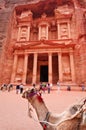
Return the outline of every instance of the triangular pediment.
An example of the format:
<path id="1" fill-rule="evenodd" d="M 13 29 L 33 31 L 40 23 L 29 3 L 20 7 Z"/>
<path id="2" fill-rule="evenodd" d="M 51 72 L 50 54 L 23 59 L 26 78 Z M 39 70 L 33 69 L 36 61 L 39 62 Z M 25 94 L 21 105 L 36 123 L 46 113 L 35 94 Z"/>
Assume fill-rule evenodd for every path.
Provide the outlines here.
<path id="1" fill-rule="evenodd" d="M 31 42 L 22 42 L 24 41 L 20 42 L 17 42 L 14 47 L 16 49 L 20 48 L 20 49 L 33 48 L 31 49 L 37 48 L 35 49 L 40 48 L 56 48 L 60 47 L 71 46 L 73 44 L 74 44 L 72 40 L 71 39 L 69 40 L 62 40 L 64 41 L 60 40 L 56 41 L 57 40 L 50 40 L 52 41 L 48 40 L 37 41 Z"/>
<path id="2" fill-rule="evenodd" d="M 46 41 L 42 41 L 35 43 L 31 43 L 30 42 L 29 47 L 39 48 L 43 48 L 46 47 L 44 48 L 49 47 L 54 45 L 52 44 L 50 44 Z"/>

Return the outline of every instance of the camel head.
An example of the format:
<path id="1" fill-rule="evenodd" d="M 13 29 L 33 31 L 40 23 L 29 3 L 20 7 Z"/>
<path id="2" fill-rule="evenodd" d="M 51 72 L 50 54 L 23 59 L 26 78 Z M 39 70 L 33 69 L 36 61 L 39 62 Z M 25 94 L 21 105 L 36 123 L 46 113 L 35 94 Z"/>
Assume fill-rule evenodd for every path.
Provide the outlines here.
<path id="1" fill-rule="evenodd" d="M 37 94 L 37 92 L 35 88 L 28 88 L 23 92 L 22 97 L 28 99 L 32 98 L 33 96 Z"/>
<path id="2" fill-rule="evenodd" d="M 29 88 L 27 89 L 23 92 L 22 97 L 26 99 L 31 103 L 32 100 L 34 99 L 38 99 L 40 101 L 38 102 L 43 102 L 43 100 L 39 92 L 34 88 Z"/>

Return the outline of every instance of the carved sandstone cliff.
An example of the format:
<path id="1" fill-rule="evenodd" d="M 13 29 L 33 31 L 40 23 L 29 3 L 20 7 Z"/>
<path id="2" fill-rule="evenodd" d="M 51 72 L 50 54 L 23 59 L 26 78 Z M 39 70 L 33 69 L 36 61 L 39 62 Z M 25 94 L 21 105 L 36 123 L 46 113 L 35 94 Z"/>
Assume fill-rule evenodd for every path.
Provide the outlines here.
<path id="1" fill-rule="evenodd" d="M 75 13 L 73 17 L 74 17 L 76 30 L 75 39 L 77 40 L 82 37 L 85 36 L 86 31 L 85 33 L 86 27 L 85 28 L 86 20 L 86 8 L 85 10 L 86 4 L 86 0 L 77 0 L 77 2 L 74 0 L 48 0 L 50 1 L 44 0 L 14 0 L 0 0 L 0 83 L 6 82 L 9 83 L 11 75 L 12 66 L 13 58 L 13 43 L 11 46 L 10 42 L 11 38 L 11 33 L 14 22 L 15 17 L 14 14 L 15 7 L 20 6 L 21 4 L 21 8 L 24 4 L 27 8 L 29 4 L 32 4 L 37 3 L 36 6 L 38 6 L 41 13 L 42 10 L 46 11 L 49 5 L 50 10 L 51 10 L 56 7 L 60 5 L 68 4 L 70 6 L 74 6 L 75 10 Z M 77 54 L 77 50 L 76 48 L 76 52 Z M 79 60 L 80 62 L 80 58 L 79 56 Z M 80 69 L 78 69 L 77 74 L 79 70 Z M 76 64 L 78 63 L 77 61 Z M 86 73 L 86 71 L 84 72 L 85 73 Z M 43 6 L 40 6 L 41 5 Z M 81 51 L 80 52 L 81 54 Z"/>

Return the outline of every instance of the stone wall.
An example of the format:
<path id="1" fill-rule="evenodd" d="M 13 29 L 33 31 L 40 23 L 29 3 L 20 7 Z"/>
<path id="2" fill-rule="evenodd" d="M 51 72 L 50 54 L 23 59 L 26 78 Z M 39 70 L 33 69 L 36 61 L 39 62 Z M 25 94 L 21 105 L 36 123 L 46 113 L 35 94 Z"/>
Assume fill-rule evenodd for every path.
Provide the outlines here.
<path id="1" fill-rule="evenodd" d="M 86 84 L 86 48 L 85 50 L 86 46 L 86 35 L 82 36 L 79 40 L 78 38 L 78 43 L 75 47 L 75 60 L 76 58 L 75 63 L 76 69 L 75 67 L 76 73 L 76 80 L 78 84 L 79 82 L 79 84 L 83 82 L 85 82 Z"/>
<path id="2" fill-rule="evenodd" d="M 6 70 L 7 66 L 8 63 L 9 65 L 8 61 L 9 57 L 7 56 L 9 55 L 8 52 L 9 49 L 8 49 L 10 41 L 11 33 L 11 15 L 12 13 L 10 9 L 2 9 L 0 12 L 0 79 L 2 79 L 3 77 L 3 80 L 6 74 L 3 74 L 8 72 L 5 72 L 9 69 Z"/>

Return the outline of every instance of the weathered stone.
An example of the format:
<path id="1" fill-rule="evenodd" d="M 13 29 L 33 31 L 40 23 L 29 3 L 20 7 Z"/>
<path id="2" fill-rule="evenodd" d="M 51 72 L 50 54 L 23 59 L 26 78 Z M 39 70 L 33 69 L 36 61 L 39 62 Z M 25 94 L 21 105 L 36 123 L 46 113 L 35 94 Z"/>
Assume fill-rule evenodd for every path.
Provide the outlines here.
<path id="1" fill-rule="evenodd" d="M 86 50 L 85 52 L 86 44 L 86 1 L 84 0 L 48 0 L 50 1 L 44 0 L 4 0 L 6 1 L 2 0 L 0 2 L 0 83 L 4 82 L 9 83 L 11 80 L 13 66 L 13 62 L 14 52 L 18 51 L 24 54 L 24 51 L 30 48 L 30 49 L 34 50 L 38 49 L 38 51 L 42 51 L 43 47 L 44 47 L 50 50 L 54 49 L 53 50 L 52 52 L 57 48 L 59 49 L 66 53 L 66 50 L 71 51 L 71 47 L 74 53 L 74 59 L 75 76 L 75 80 L 73 79 L 75 83 L 77 83 L 86 82 L 85 78 L 86 76 L 86 66 L 85 68 L 86 62 Z M 17 36 L 18 26 L 22 25 L 23 23 L 28 24 L 27 22 L 31 20 L 31 17 L 25 15 L 23 19 L 20 18 L 21 13 L 27 10 L 28 10 L 28 8 L 32 11 L 33 15 L 33 17 L 35 23 L 35 19 L 39 19 L 41 18 L 43 21 L 47 22 L 46 18 L 49 17 L 53 17 L 55 12 L 54 13 L 54 9 L 57 9 L 56 15 L 54 21 L 51 20 L 49 27 L 49 38 L 49 40 L 47 36 L 48 43 L 45 39 L 45 37 L 42 37 L 42 38 L 39 45 L 38 34 L 38 29 L 37 27 L 40 22 L 40 20 L 38 20 L 38 21 L 37 25 L 34 24 L 34 29 L 32 28 L 30 39 L 34 41 L 31 46 L 31 42 L 25 41 L 24 42 L 25 38 L 24 36 L 23 41 L 22 40 L 18 42 Z M 71 75 L 71 69 L 73 69 L 69 67 L 73 65 L 70 60 L 70 64 L 69 61 L 70 57 L 66 54 L 62 54 L 63 58 L 62 69 L 61 71 L 63 76 L 63 82 L 66 81 L 72 81 L 70 77 L 74 78 L 74 72 Z M 59 67 L 58 63 L 55 63 L 55 59 L 58 60 L 57 52 L 54 52 L 53 57 L 53 69 L 50 71 L 54 71 L 52 73 L 53 77 L 53 84 L 54 82 L 55 84 L 59 77 Z M 56 39 L 57 35 L 56 20 L 57 18 L 57 22 L 61 19 L 62 19 L 61 23 L 62 22 L 69 18 L 70 20 L 70 30 L 68 29 L 66 24 L 61 24 L 61 28 L 63 28 L 62 36 L 61 37 L 59 32 L 57 42 L 56 40 L 51 41 L 51 36 L 53 40 L 55 37 Z M 29 54 L 31 55 L 32 59 L 30 59 L 30 65 L 28 65 L 27 74 L 27 80 L 26 78 L 27 83 L 32 83 L 33 68 L 30 68 L 33 64 L 32 60 L 33 58 L 33 54 Z M 38 68 L 37 73 L 37 84 L 40 80 L 40 71 Z M 23 54 L 22 58 L 19 58 L 21 65 L 22 63 L 22 68 L 20 69 L 23 69 L 24 56 Z M 19 77 L 24 78 L 24 74 L 19 72 L 20 73 L 16 75 Z M 44 56 L 42 55 L 39 59 L 39 64 L 44 64 L 40 60 Z M 70 36 L 69 36 L 71 40 L 72 41 L 63 39 L 65 38 L 68 39 L 67 35 L 72 35 Z M 44 65 L 48 65 L 48 58 L 47 61 Z M 45 15 L 47 16 L 42 16 L 43 13 L 47 14 Z M 24 31 L 23 33 L 22 36 L 26 35 Z M 69 10 L 73 10 L 71 14 Z M 28 28 L 23 28 L 23 30 L 26 30 Z M 62 37 L 64 38 L 62 39 L 58 40 L 58 39 Z M 56 43 L 58 43 L 58 48 L 56 45 Z M 50 26 L 51 26 L 53 27 L 51 29 Z M 34 35 L 34 40 L 33 37 L 33 33 Z M 37 66 L 40 68 L 40 65 Z M 30 37 L 26 38 L 27 39 Z M 36 43 L 34 42 L 37 41 Z"/>

